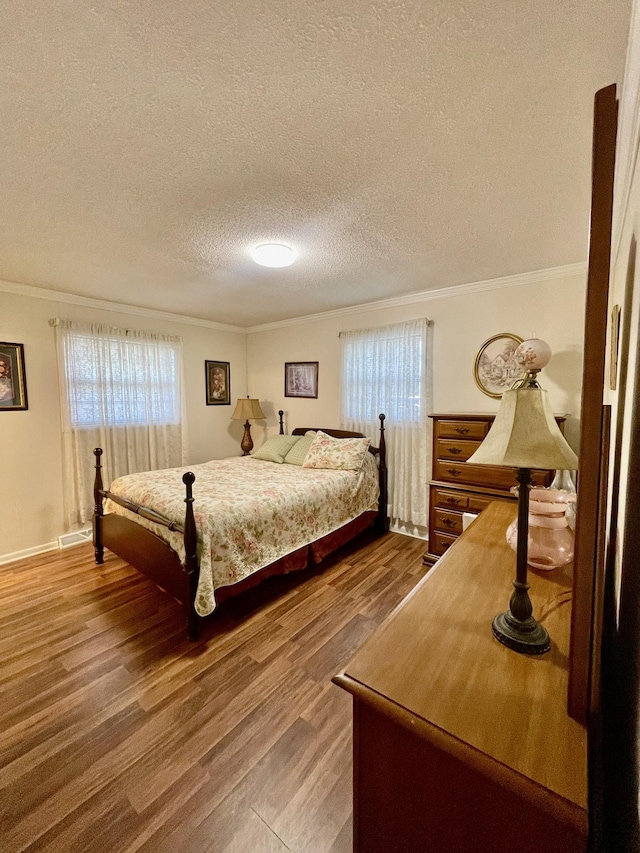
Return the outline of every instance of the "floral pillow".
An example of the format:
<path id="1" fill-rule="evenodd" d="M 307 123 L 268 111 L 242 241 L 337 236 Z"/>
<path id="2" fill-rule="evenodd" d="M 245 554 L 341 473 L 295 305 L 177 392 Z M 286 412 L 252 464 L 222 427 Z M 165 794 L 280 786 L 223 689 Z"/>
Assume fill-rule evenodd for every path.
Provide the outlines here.
<path id="1" fill-rule="evenodd" d="M 299 436 L 294 436 L 278 435 L 270 438 L 255 452 L 252 454 L 254 458 L 277 463 L 283 463 L 285 457 L 291 449 L 299 440 Z"/>
<path id="2" fill-rule="evenodd" d="M 357 471 L 361 468 L 370 443 L 370 438 L 336 438 L 319 430 L 310 447 L 303 464 L 304 468 L 319 468 Z"/>

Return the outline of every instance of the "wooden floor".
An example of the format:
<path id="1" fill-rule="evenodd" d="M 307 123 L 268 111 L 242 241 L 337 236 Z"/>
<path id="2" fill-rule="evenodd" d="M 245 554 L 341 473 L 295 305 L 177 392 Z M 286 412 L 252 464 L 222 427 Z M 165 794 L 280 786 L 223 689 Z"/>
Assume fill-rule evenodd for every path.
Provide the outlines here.
<path id="1" fill-rule="evenodd" d="M 421 562 L 426 543 L 392 533 L 376 540 L 367 534 L 328 560 L 323 573 L 308 571 L 269 580 L 240 599 L 224 605 L 204 627 L 199 643 L 186 641 L 181 607 L 109 551 L 104 566 L 95 567 L 90 545 L 44 555 L 0 568 L 0 847 L 3 853 L 19 851 L 149 851 L 237 853 L 347 853 L 351 848 L 351 698 L 329 681 L 426 571 Z"/>

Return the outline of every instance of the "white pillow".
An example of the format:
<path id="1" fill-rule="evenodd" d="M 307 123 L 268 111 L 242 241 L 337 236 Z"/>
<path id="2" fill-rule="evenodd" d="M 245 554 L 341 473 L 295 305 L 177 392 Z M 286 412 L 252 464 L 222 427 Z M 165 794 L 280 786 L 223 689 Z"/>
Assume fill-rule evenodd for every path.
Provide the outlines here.
<path id="1" fill-rule="evenodd" d="M 310 447 L 303 464 L 304 468 L 318 468 L 357 471 L 361 468 L 370 444 L 370 438 L 336 438 L 319 430 Z"/>

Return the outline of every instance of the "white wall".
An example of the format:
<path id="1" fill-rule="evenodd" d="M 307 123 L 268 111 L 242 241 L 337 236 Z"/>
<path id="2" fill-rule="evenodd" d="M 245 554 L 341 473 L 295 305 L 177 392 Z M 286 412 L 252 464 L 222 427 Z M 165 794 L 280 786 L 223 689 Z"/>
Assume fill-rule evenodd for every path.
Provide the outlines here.
<path id="1" fill-rule="evenodd" d="M 611 437 L 609 451 L 606 562 L 607 571 L 613 558 L 615 595 L 612 610 L 606 595 L 602 614 L 595 614 L 604 620 L 603 667 L 605 672 L 601 704 L 603 729 L 601 749 L 605 794 L 594 799 L 604 804 L 603 814 L 596 815 L 611 849 L 625 853 L 637 850 L 640 833 L 640 789 L 636 770 L 640 757 L 638 722 L 640 715 L 640 677 L 637 663 L 640 650 L 638 613 L 640 609 L 640 584 L 638 578 L 638 557 L 640 550 L 640 460 L 638 456 L 637 419 L 640 413 L 640 400 L 637 391 L 640 381 L 640 258 L 637 251 L 640 238 L 640 166 L 637 161 L 640 138 L 640 2 L 634 0 L 624 82 L 617 92 L 619 103 L 614 195 L 612 249 L 612 271 L 609 294 L 609 319 L 614 305 L 621 309 L 616 388 L 609 387 L 612 352 L 611 322 L 609 326 L 604 402 L 611 404 Z M 601 589 L 610 587 L 607 579 L 600 582 Z"/>
<path id="2" fill-rule="evenodd" d="M 87 319 L 123 327 L 159 331 L 182 336 L 183 342 L 188 441 L 188 464 L 239 453 L 243 425 L 230 419 L 234 406 L 206 406 L 204 360 L 230 361 L 232 402 L 246 394 L 246 335 L 242 332 L 231 332 L 175 321 L 69 304 L 5 292 L 0 295 L 0 340 L 24 344 L 29 410 L 0 412 L 0 559 L 51 543 L 63 532 L 60 416 L 54 331 L 48 324 L 49 318 Z"/>
<path id="3" fill-rule="evenodd" d="M 629 462 L 633 410 L 638 401 L 634 399 L 635 372 L 639 357 L 640 317 L 640 259 L 638 255 L 638 243 L 640 239 L 640 169 L 637 162 L 637 154 L 640 137 L 640 2 L 633 3 L 633 10 L 623 90 L 618 89 L 619 106 L 614 195 L 612 250 L 612 271 L 609 295 L 609 318 L 614 305 L 618 305 L 621 311 L 617 379 L 617 388 L 611 389 L 608 383 L 611 357 L 611 325 L 609 326 L 607 372 L 605 384 L 605 401 L 612 406 L 612 438 L 610 455 L 609 509 L 616 498 L 617 515 L 610 533 L 615 540 L 616 586 L 619 590 L 623 559 L 622 535 L 627 515 L 627 491 L 630 479 Z M 613 480 L 619 471 L 618 481 Z"/>
<path id="4" fill-rule="evenodd" d="M 246 394 L 259 398 L 268 420 L 252 424 L 252 436 L 257 447 L 277 429 L 277 410 L 285 409 L 287 431 L 296 426 L 338 426 L 340 417 L 340 330 L 367 327 L 425 315 L 432 321 L 433 411 L 496 411 L 498 402 L 481 393 L 474 384 L 472 370 L 477 349 L 489 337 L 500 332 L 512 332 L 527 338 L 533 331 L 550 343 L 555 355 L 542 377 L 555 411 L 572 414 L 566 433 L 574 447 L 577 442 L 583 336 L 584 278 L 581 274 L 483 291 L 470 291 L 385 309 L 366 307 L 246 335 L 239 331 L 224 331 L 181 321 L 66 303 L 9 292 L 1 292 L 0 340 L 24 343 L 29 411 L 0 414 L 0 561 L 48 545 L 63 533 L 60 418 L 54 333 L 48 318 L 90 319 L 126 327 L 162 331 L 183 336 L 189 463 L 238 454 L 243 424 L 229 420 L 233 407 L 205 406 L 204 359 L 230 361 L 232 402 Z M 284 362 L 319 361 L 319 399 L 284 398 Z"/>
<path id="5" fill-rule="evenodd" d="M 297 426 L 338 426 L 340 418 L 340 343 L 338 334 L 341 330 L 363 328 L 424 316 L 432 321 L 433 412 L 495 412 L 499 401 L 485 395 L 475 385 L 472 372 L 476 353 L 486 339 L 499 332 L 511 332 L 525 338 L 534 333 L 548 342 L 554 353 L 551 363 L 541 374 L 541 384 L 548 389 L 553 411 L 572 415 L 565 430 L 570 443 L 578 449 L 584 318 L 585 275 L 572 275 L 545 281 L 536 281 L 514 286 L 442 296 L 387 309 L 358 310 L 251 333 L 248 338 L 248 359 L 251 394 L 270 401 L 274 411 L 285 409 L 287 430 Z M 284 398 L 284 365 L 285 361 L 319 361 L 319 391 L 317 400 Z"/>

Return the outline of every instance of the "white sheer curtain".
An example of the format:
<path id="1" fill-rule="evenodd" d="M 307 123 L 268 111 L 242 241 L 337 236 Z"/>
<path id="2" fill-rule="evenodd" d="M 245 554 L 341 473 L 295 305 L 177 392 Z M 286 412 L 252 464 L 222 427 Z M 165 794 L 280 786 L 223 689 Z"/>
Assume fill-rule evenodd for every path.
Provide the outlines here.
<path id="1" fill-rule="evenodd" d="M 389 512 L 393 527 L 427 526 L 427 473 L 430 468 L 430 443 L 428 439 L 427 415 L 431 394 L 430 371 L 427 364 L 428 320 L 420 319 L 377 328 L 341 332 L 342 352 L 342 428 L 363 432 L 376 443 L 379 413 L 386 414 L 385 429 L 389 475 Z"/>
<path id="2" fill-rule="evenodd" d="M 103 447 L 104 480 L 107 487 L 111 480 L 124 474 L 176 466 L 184 463 L 182 379 L 182 347 L 181 338 L 146 332 L 126 330 L 94 323 L 83 324 L 65 320 L 52 320 L 56 333 L 62 418 L 64 515 L 67 527 L 86 522 L 92 517 L 94 465 L 93 448 Z"/>

